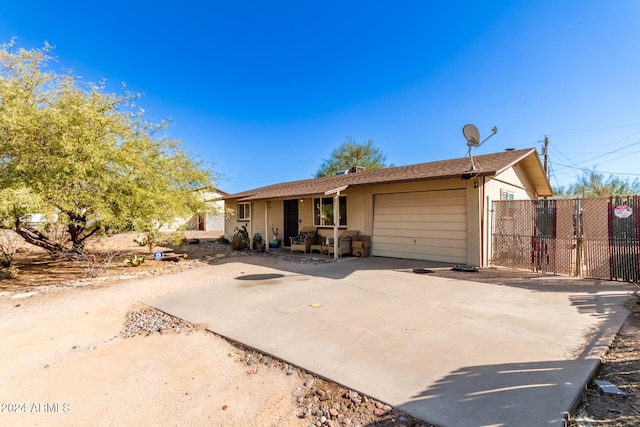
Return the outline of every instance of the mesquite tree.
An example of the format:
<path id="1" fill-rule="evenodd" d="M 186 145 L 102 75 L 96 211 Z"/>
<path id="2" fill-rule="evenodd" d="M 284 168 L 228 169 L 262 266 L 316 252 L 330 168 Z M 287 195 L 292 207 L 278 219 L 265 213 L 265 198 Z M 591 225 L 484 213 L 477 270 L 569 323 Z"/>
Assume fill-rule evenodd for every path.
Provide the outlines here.
<path id="1" fill-rule="evenodd" d="M 51 55 L 52 48 L 47 45 L 40 49 L 18 49 L 13 41 L 0 48 L 0 227 L 13 230 L 30 243 L 46 249 L 53 255 L 73 256 L 82 252 L 88 237 L 130 230 L 145 232 L 179 218 L 187 218 L 204 208 L 196 190 L 211 184 L 214 175 L 176 141 L 166 136 L 167 122 L 154 123 L 144 117 L 144 112 L 133 103 L 141 96 L 125 91 L 121 94 L 107 93 L 105 82 L 87 83 L 62 67 Z M 57 239 L 51 230 L 62 231 L 66 239 Z"/>

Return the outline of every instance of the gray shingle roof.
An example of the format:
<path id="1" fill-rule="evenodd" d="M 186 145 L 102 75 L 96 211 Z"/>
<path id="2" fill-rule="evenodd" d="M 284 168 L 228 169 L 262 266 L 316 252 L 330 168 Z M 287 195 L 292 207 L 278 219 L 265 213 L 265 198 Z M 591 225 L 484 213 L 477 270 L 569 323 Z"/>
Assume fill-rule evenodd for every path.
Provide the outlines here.
<path id="1" fill-rule="evenodd" d="M 305 196 L 318 195 L 339 187 L 347 186 L 351 187 L 356 186 L 435 179 L 459 177 L 468 173 L 470 162 L 468 157 L 454 159 L 394 167 L 377 170 L 286 182 L 258 188 L 225 196 L 224 199 L 238 199 L 238 201 L 248 201 L 266 199 L 295 198 Z M 530 166 L 537 164 L 542 172 L 536 150 L 532 148 L 474 156 L 475 170 L 472 175 L 484 176 L 497 174 L 514 164 L 526 158 Z M 541 195 L 545 195 L 546 188 L 542 188 Z M 545 177 L 546 186 L 550 192 L 550 187 Z M 531 156 L 535 159 L 532 164 Z"/>

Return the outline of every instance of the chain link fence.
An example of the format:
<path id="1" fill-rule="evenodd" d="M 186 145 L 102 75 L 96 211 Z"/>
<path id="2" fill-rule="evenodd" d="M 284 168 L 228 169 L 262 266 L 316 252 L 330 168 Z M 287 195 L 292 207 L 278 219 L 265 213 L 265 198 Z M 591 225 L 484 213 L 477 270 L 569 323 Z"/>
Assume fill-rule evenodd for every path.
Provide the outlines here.
<path id="1" fill-rule="evenodd" d="M 494 201 L 492 207 L 492 265 L 510 268 L 565 275 L 637 282 L 640 278 L 640 196 L 625 196 L 581 199 Z"/>

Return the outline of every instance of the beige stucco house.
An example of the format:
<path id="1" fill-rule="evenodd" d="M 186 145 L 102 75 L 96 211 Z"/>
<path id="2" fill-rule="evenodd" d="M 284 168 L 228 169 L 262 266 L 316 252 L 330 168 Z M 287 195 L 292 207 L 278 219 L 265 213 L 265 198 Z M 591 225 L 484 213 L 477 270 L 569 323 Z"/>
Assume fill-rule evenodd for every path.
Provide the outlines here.
<path id="1" fill-rule="evenodd" d="M 166 224 L 159 229 L 162 231 L 177 231 L 175 230 L 218 232 L 223 235 L 225 227 L 225 204 L 223 197 L 229 194 L 213 186 L 208 186 L 193 190 L 204 203 L 204 211 L 189 218 L 176 218 L 172 223 Z"/>
<path id="2" fill-rule="evenodd" d="M 278 238 L 286 247 L 302 226 L 315 226 L 321 236 L 334 236 L 338 229 L 358 230 L 359 234 L 371 236 L 371 255 L 402 258 L 439 261 L 482 266 L 487 265 L 491 248 L 489 216 L 492 200 L 535 199 L 552 195 L 552 190 L 535 149 L 523 149 L 476 156 L 472 164 L 468 157 L 369 171 L 356 171 L 333 176 L 280 183 L 225 196 L 226 207 L 234 212 L 225 221 L 225 236 L 232 236 L 236 227 L 246 225 L 250 236 L 259 233 L 270 241 L 273 237 L 272 229 L 278 228 Z M 333 226 L 336 218 L 339 226 Z"/>
<path id="3" fill-rule="evenodd" d="M 202 188 L 197 190 L 201 199 L 205 205 L 205 211 L 196 216 L 191 218 L 187 226 L 187 230 L 194 230 L 214 232 L 223 231 L 225 226 L 225 202 L 221 199 L 229 194 L 227 193 L 213 186 Z"/>

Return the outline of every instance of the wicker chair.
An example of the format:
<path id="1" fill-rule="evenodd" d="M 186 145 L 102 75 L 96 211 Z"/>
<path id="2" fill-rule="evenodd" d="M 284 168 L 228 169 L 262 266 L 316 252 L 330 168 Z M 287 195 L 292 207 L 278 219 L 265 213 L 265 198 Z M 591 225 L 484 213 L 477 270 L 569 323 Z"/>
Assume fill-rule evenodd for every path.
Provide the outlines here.
<path id="1" fill-rule="evenodd" d="M 352 240 L 352 236 L 357 236 L 359 231 L 345 230 L 341 234 L 338 238 L 338 257 L 347 254 L 351 254 L 352 250 L 351 244 Z M 329 239 L 330 244 L 328 250 L 329 255 L 335 254 L 335 246 L 333 242 L 334 239 Z"/>
<path id="2" fill-rule="evenodd" d="M 314 243 L 316 238 L 316 227 L 302 227 L 297 236 L 293 237 L 290 237 L 291 248 L 291 252 L 296 251 L 303 251 L 305 254 L 310 251 L 310 245 Z"/>

